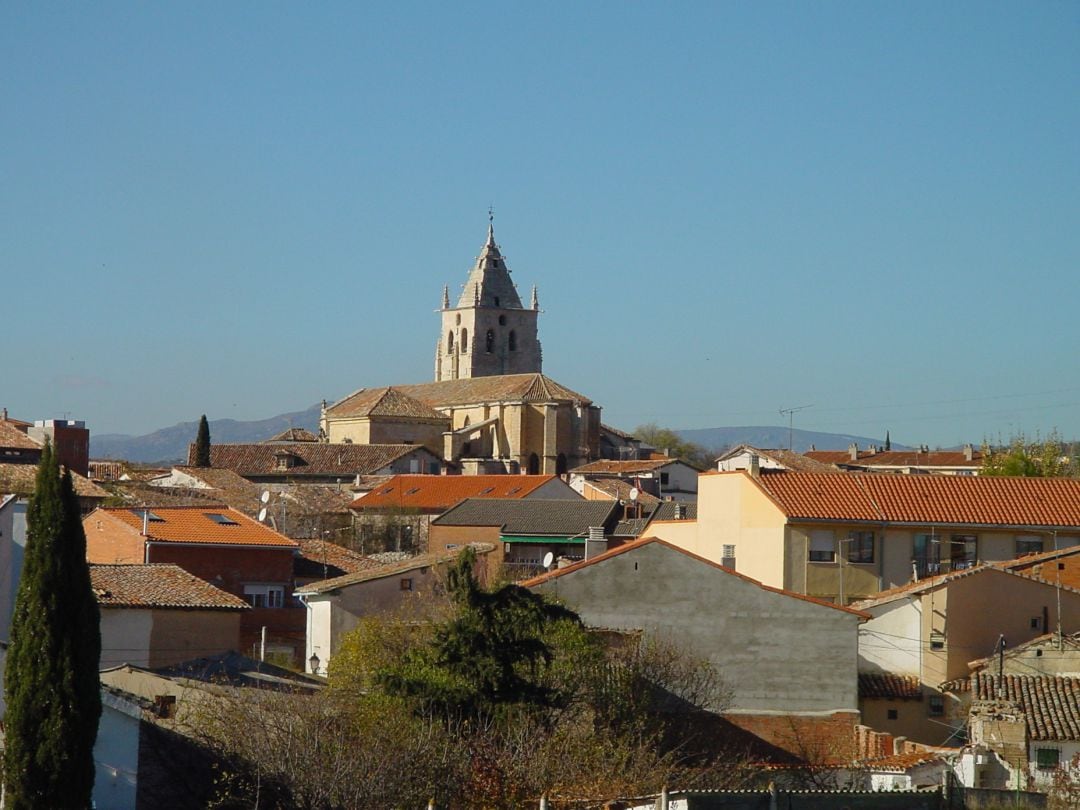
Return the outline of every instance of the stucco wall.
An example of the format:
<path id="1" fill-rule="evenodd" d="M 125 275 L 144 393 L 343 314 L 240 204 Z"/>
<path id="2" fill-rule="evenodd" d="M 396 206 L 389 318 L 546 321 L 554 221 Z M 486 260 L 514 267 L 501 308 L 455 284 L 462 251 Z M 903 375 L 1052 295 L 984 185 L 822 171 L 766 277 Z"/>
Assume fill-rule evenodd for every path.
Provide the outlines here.
<path id="1" fill-rule="evenodd" d="M 150 666 L 150 650 L 153 621 L 152 611 L 146 610 L 102 608 L 100 622 L 102 646 L 100 660 L 100 669 L 110 668 L 125 663 L 146 668 Z"/>
<path id="2" fill-rule="evenodd" d="M 94 512 L 82 520 L 87 540 L 87 560 L 92 563 L 113 564 L 140 564 L 144 562 L 144 539 L 138 530 L 104 512 Z"/>
<path id="3" fill-rule="evenodd" d="M 233 650 L 243 652 L 241 641 L 241 621 L 246 611 L 234 610 L 156 610 L 153 614 L 153 623 L 150 640 L 149 668 L 168 666 L 195 658 L 211 656 Z M 302 623 L 303 617 L 302 611 L 298 617 Z"/>
<path id="4" fill-rule="evenodd" d="M 861 672 L 874 673 L 881 672 L 919 677 L 921 672 L 922 645 L 921 640 L 921 601 L 916 598 L 899 600 L 867 610 L 875 617 L 859 627 L 859 668 Z"/>
<path id="5" fill-rule="evenodd" d="M 644 629 L 711 661 L 734 691 L 732 711 L 823 712 L 857 709 L 857 615 L 770 591 L 657 542 L 588 565 L 536 586 L 576 609 L 589 626 L 626 630 Z"/>

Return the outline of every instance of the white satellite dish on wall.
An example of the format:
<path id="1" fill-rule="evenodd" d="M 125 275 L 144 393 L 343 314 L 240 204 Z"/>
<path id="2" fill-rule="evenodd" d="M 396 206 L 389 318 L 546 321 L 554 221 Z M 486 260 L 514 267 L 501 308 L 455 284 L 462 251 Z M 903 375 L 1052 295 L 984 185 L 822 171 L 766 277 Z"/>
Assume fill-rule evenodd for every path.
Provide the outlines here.
<path id="1" fill-rule="evenodd" d="M 262 504 L 268 504 L 270 497 L 270 490 L 265 490 L 261 493 L 260 500 Z"/>
<path id="2" fill-rule="evenodd" d="M 631 501 L 636 501 L 640 495 L 639 491 L 636 487 L 632 487 L 629 493 L 629 497 Z"/>
<path id="3" fill-rule="evenodd" d="M 554 561 L 554 554 L 549 551 L 544 556 L 542 564 L 545 569 L 550 569 Z"/>
<path id="4" fill-rule="evenodd" d="M 267 509 L 268 508 L 264 507 L 259 510 L 258 517 L 259 522 L 265 522 L 267 514 Z"/>

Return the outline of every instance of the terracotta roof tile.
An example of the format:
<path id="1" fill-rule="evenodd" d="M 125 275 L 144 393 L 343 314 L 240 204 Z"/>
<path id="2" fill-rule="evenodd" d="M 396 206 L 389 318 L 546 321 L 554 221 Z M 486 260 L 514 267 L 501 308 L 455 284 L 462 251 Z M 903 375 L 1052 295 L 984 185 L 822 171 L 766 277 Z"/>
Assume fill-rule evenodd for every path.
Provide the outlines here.
<path id="1" fill-rule="evenodd" d="M 537 489 L 555 479 L 555 475 L 484 475 L 466 476 L 418 475 L 404 474 L 395 476 L 363 496 L 353 501 L 349 508 L 359 511 L 394 508 L 406 508 L 432 512 L 441 512 L 467 498 L 505 498 L 518 499 L 525 498 Z"/>
<path id="2" fill-rule="evenodd" d="M 411 385 L 394 386 L 395 390 L 405 396 L 410 397 L 432 408 L 493 402 L 566 401 L 590 405 L 592 401 L 542 374 L 528 373 L 462 379 Z M 361 391 L 329 407 L 326 412 L 331 415 L 351 415 L 350 402 Z"/>
<path id="3" fill-rule="evenodd" d="M 28 436 L 24 431 L 8 420 L 0 420 L 0 448 L 11 448 L 25 450 L 42 450 L 42 445 Z"/>
<path id="4" fill-rule="evenodd" d="M 0 493 L 7 493 L 28 497 L 33 494 L 38 466 L 34 464 L 0 463 Z M 86 498 L 107 498 L 109 493 L 83 476 L 73 472 L 72 475 L 74 488 L 77 495 Z"/>
<path id="5" fill-rule="evenodd" d="M 991 477 L 973 476 L 885 475 L 862 473 L 842 475 L 764 471 L 755 481 L 790 518 L 903 523 L 919 525 L 942 524 L 948 525 L 1080 528 L 1080 479 Z"/>
<path id="6" fill-rule="evenodd" d="M 973 700 L 1007 701 L 1019 704 L 1027 720 L 1029 737 L 1033 740 L 1080 740 L 1080 678 L 1053 676 L 1029 676 L 1007 675 L 1000 677 L 983 672 L 973 675 L 969 681 Z"/>
<path id="7" fill-rule="evenodd" d="M 305 443 L 286 444 L 220 444 L 211 446 L 211 466 L 230 469 L 242 476 L 283 474 L 292 477 L 339 475 L 349 477 L 376 473 L 404 456 L 425 449 L 420 445 L 399 444 L 381 445 Z M 283 452 L 293 455 L 297 462 L 286 471 L 277 468 L 277 455 Z"/>
<path id="8" fill-rule="evenodd" d="M 922 699 L 922 690 L 918 677 L 897 675 L 886 673 L 859 673 L 858 678 L 859 697 L 872 699 L 883 698 L 906 699 Z"/>
<path id="9" fill-rule="evenodd" d="M 861 761 L 860 766 L 872 771 L 898 773 L 903 773 L 914 767 L 933 762 L 944 762 L 948 756 L 959 751 L 959 749 L 951 749 L 944 751 L 930 749 L 926 750 L 911 751 L 880 758 Z"/>
<path id="10" fill-rule="evenodd" d="M 238 597 L 224 591 L 172 564 L 122 565 L 105 565 L 91 564 L 90 569 L 92 587 L 99 605 L 104 608 L 155 608 L 247 610 L 250 606 Z"/>
<path id="11" fill-rule="evenodd" d="M 152 541 L 209 544 L 247 545 L 290 548 L 297 548 L 297 543 L 234 509 L 223 506 L 206 505 L 191 507 L 156 507 L 150 510 L 150 519 L 147 523 L 148 536 Z M 124 507 L 101 507 L 83 521 L 93 521 L 97 512 L 103 512 L 141 531 L 143 524 L 143 510 Z M 221 515 L 227 522 L 219 522 L 208 515 Z"/>

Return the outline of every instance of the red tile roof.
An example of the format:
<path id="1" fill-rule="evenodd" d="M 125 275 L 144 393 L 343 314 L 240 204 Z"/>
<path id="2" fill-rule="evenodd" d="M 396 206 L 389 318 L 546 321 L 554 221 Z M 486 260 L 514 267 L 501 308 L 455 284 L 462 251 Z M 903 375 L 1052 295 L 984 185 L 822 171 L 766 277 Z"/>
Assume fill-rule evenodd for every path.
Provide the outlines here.
<path id="1" fill-rule="evenodd" d="M 300 558 L 313 564 L 317 567 L 324 565 L 340 570 L 344 574 L 352 574 L 381 567 L 383 564 L 366 556 L 334 543 L 318 539 L 302 539 L 298 541 L 300 548 Z"/>
<path id="2" fill-rule="evenodd" d="M 151 608 L 247 610 L 250 606 L 240 598 L 224 591 L 172 564 L 120 565 L 107 565 L 91 564 L 90 569 L 92 588 L 101 608 Z"/>
<path id="3" fill-rule="evenodd" d="M 948 525 L 1080 528 L 1080 479 L 961 476 L 889 475 L 854 473 L 844 475 L 765 471 L 754 480 L 762 490 L 771 497 L 789 518 L 817 520 L 882 522 L 919 525 L 942 524 Z"/>
<path id="4" fill-rule="evenodd" d="M 872 597 L 853 603 L 861 609 L 867 609 L 885 604 L 903 597 L 931 590 L 947 584 L 957 579 L 986 574 L 1003 574 L 1030 580 L 1046 585 L 1054 585 L 1053 580 L 1033 576 L 1023 571 L 1013 571 L 999 563 L 985 563 L 972 566 L 972 567 L 911 582 L 882 591 Z M 1070 592 L 1080 593 L 1080 591 L 1064 584 L 1060 587 Z"/>
<path id="5" fill-rule="evenodd" d="M 238 511 L 224 506 L 205 505 L 193 507 L 154 507 L 148 510 L 151 518 L 146 522 L 149 539 L 156 542 L 171 542 L 297 548 L 297 543 Z M 102 507 L 87 517 L 84 521 L 93 521 L 97 512 L 103 512 L 141 531 L 143 526 L 143 509 L 136 509 L 116 507 Z M 207 515 L 223 515 L 231 523 L 221 524 Z"/>
<path id="6" fill-rule="evenodd" d="M 540 487 L 556 479 L 555 475 L 496 475 L 454 476 L 401 474 L 394 476 L 367 494 L 353 501 L 349 508 L 359 511 L 394 508 L 405 508 L 431 512 L 441 512 L 467 498 L 524 498 Z"/>
<path id="7" fill-rule="evenodd" d="M 886 673 L 859 673 L 858 678 L 859 697 L 870 699 L 922 699 L 922 693 L 920 681 L 917 677 L 897 675 Z"/>
<path id="8" fill-rule="evenodd" d="M 1080 546 L 1074 546 L 1069 548 L 1028 555 L 1015 560 L 995 563 L 995 565 L 1017 573 L 1023 573 L 1050 583 L 1057 584 L 1075 589 L 1080 589 Z"/>
<path id="9" fill-rule="evenodd" d="M 946 757 L 959 752 L 959 749 L 951 749 L 939 750 L 929 749 L 902 753 L 876 759 L 862 761 L 859 765 L 871 771 L 897 773 L 904 773 L 913 767 L 934 762 L 946 762 Z"/>
<path id="10" fill-rule="evenodd" d="M 840 605 L 787 590 L 765 585 L 759 581 L 693 553 L 665 540 L 651 536 L 638 539 L 615 548 L 593 558 L 519 582 L 522 587 L 534 587 L 554 579 L 571 574 L 622 554 L 628 553 L 649 544 L 661 545 L 700 562 L 739 578 L 764 590 L 798 599 L 845 612 L 867 619 L 872 618 L 869 614 L 857 609 Z"/>

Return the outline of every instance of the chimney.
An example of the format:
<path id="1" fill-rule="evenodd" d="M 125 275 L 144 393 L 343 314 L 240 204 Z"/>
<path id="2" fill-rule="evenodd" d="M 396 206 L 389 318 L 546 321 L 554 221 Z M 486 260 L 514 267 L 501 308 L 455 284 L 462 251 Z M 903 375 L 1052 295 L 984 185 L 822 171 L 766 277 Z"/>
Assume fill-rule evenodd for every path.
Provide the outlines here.
<path id="1" fill-rule="evenodd" d="M 849 457 L 851 461 L 858 461 L 858 447 L 857 443 L 853 443 L 849 445 L 848 451 Z"/>
<path id="2" fill-rule="evenodd" d="M 144 508 L 143 512 L 142 531 L 143 537 L 148 536 L 148 510 Z"/>
<path id="3" fill-rule="evenodd" d="M 965 460 L 969 462 L 973 460 L 973 456 L 974 450 L 972 445 L 969 443 L 964 445 L 963 451 Z"/>
<path id="4" fill-rule="evenodd" d="M 674 520 L 683 520 L 685 517 L 685 506 L 681 503 L 676 503 L 674 509 Z"/>
<path id="5" fill-rule="evenodd" d="M 8 411 L 6 407 L 5 406 L 2 410 L 2 420 L 7 422 L 8 418 Z"/>
<path id="6" fill-rule="evenodd" d="M 670 457 L 670 448 L 663 448 L 663 453 L 665 457 Z"/>
<path id="7" fill-rule="evenodd" d="M 756 454 L 751 454 L 749 458 L 749 465 L 748 470 L 750 475 L 754 478 L 760 478 L 760 457 Z"/>

